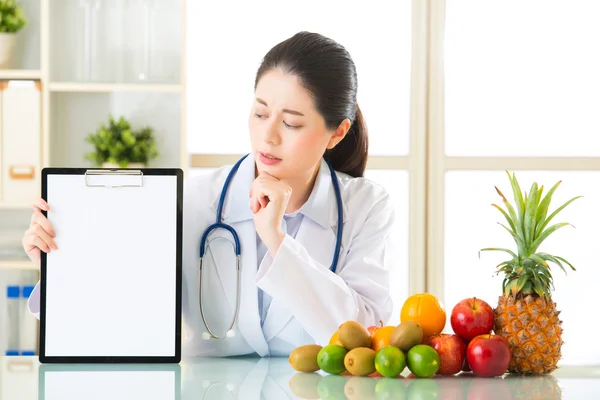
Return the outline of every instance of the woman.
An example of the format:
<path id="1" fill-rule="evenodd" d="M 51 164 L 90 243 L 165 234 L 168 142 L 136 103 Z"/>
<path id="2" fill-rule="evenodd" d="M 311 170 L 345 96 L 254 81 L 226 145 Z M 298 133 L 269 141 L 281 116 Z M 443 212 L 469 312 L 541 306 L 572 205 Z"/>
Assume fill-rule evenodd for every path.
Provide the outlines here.
<path id="1" fill-rule="evenodd" d="M 249 127 L 252 150 L 232 176 L 222 210 L 222 221 L 236 230 L 241 242 L 241 281 L 239 315 L 233 331 L 222 340 L 210 339 L 204 319 L 215 335 L 224 336 L 236 310 L 237 274 L 230 243 L 213 238 L 230 238 L 229 232 L 213 232 L 208 237 L 209 247 L 203 261 L 202 279 L 203 319 L 199 308 L 199 247 L 202 234 L 215 220 L 222 188 L 231 170 L 229 166 L 186 181 L 184 193 L 183 290 L 182 306 L 184 323 L 183 355 L 202 355 L 223 356 L 253 354 L 261 356 L 286 356 L 297 346 L 309 343 L 327 344 L 331 336 L 344 321 L 356 320 L 366 326 L 388 320 L 392 307 L 389 291 L 388 239 L 394 220 L 393 204 L 383 188 L 363 178 L 368 152 L 367 130 L 357 102 L 357 74 L 351 57 L 341 45 L 318 34 L 301 32 L 273 47 L 262 61 L 255 79 L 255 96 L 249 117 Z M 40 210 L 50 208 L 41 198 L 36 204 L 30 227 L 23 237 L 24 248 L 31 259 L 39 263 L 40 251 L 56 250 L 55 231 Z M 343 217 L 343 232 L 335 272 L 329 268 L 335 258 L 338 216 L 334 176 L 341 192 Z M 36 289 L 30 299 L 30 312 L 39 314 L 39 293 Z"/>

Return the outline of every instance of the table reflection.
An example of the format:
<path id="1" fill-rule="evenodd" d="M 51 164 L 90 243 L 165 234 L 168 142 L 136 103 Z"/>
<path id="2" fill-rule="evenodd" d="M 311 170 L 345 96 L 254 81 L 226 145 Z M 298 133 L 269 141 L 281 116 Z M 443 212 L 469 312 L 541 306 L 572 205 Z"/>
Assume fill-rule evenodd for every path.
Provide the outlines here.
<path id="1" fill-rule="evenodd" d="M 416 379 L 414 375 L 402 376 L 395 379 L 333 375 L 321 373 L 299 373 L 292 370 L 285 358 L 261 359 L 209 359 L 203 358 L 186 362 L 182 367 L 182 399 L 190 399 L 362 399 L 431 399 L 508 400 L 526 398 L 542 398 L 548 400 L 562 400 L 562 391 L 556 378 L 552 375 L 525 377 L 514 375 L 492 378 L 481 378 L 469 373 L 446 377 L 437 376 L 431 379 Z M 593 380 L 591 384 L 598 385 L 598 380 Z"/>
<path id="2" fill-rule="evenodd" d="M 293 371 L 285 358 L 245 358 L 206 358 L 188 359 L 182 363 L 182 399 L 280 399 L 297 398 L 290 389 L 288 383 Z"/>
<path id="3" fill-rule="evenodd" d="M 44 364 L 39 366 L 39 400 L 52 400 L 108 399 L 113 400 L 146 399 L 177 400 L 181 399 L 180 382 L 180 364 L 157 364 L 153 365 L 143 364 L 64 364 Z"/>
<path id="4" fill-rule="evenodd" d="M 527 377 L 515 376 L 506 376 L 502 378 L 481 378 L 468 374 L 446 377 L 437 376 L 432 379 L 417 379 L 412 377 L 382 378 L 358 377 L 296 373 L 290 380 L 290 387 L 296 398 L 307 399 L 407 399 L 500 400 L 508 400 L 526 398 L 537 398 L 549 400 L 555 400 L 562 399 L 562 392 L 556 379 L 552 376 Z"/>
<path id="5" fill-rule="evenodd" d="M 0 400 L 20 400 L 123 399 L 166 400 L 241 399 L 247 400 L 292 399 L 390 399 L 467 400 L 568 399 L 593 399 L 600 388 L 600 367 L 572 367 L 560 368 L 551 375 L 531 376 L 508 375 L 494 378 L 481 378 L 468 373 L 447 377 L 436 376 L 430 379 L 417 379 L 406 369 L 402 376 L 395 379 L 330 375 L 323 373 L 299 373 L 292 369 L 286 358 L 184 358 L 180 364 L 40 364 L 35 357 L 0 357 Z"/>

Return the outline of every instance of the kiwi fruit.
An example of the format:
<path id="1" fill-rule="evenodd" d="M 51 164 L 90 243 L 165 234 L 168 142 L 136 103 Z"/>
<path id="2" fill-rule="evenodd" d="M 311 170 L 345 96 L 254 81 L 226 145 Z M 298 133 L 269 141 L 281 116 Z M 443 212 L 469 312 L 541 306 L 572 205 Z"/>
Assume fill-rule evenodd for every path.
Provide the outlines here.
<path id="1" fill-rule="evenodd" d="M 405 353 L 409 351 L 414 345 L 420 344 L 423 338 L 423 331 L 420 325 L 413 321 L 405 321 L 396 327 L 390 336 L 390 344 L 399 348 Z"/>
<path id="2" fill-rule="evenodd" d="M 318 387 L 319 381 L 324 378 L 317 373 L 311 372 L 313 373 L 297 373 L 291 378 L 289 382 L 289 386 L 292 392 L 296 396 L 302 399 L 319 399 L 320 397 L 318 393 Z"/>
<path id="3" fill-rule="evenodd" d="M 352 350 L 361 347 L 371 347 L 372 339 L 368 330 L 357 321 L 347 321 L 340 326 L 338 332 L 338 338 L 343 347 L 344 347 L 348 350 Z"/>
<path id="4" fill-rule="evenodd" d="M 344 359 L 344 366 L 349 373 L 355 376 L 364 376 L 372 374 L 376 371 L 374 360 L 376 355 L 376 351 L 370 348 L 364 347 L 358 347 L 348 352 Z"/>
<path id="5" fill-rule="evenodd" d="M 344 388 L 344 395 L 347 400 L 375 400 L 379 398 L 379 396 L 376 392 L 376 388 L 377 380 L 368 378 L 360 377 L 351 377 L 346 384 Z"/>
<path id="6" fill-rule="evenodd" d="M 296 370 L 302 372 L 314 372 L 319 370 L 320 368 L 318 364 L 317 359 L 318 354 L 322 348 L 322 346 L 314 344 L 311 344 L 298 347 L 291 352 L 288 360 L 291 366 Z"/>

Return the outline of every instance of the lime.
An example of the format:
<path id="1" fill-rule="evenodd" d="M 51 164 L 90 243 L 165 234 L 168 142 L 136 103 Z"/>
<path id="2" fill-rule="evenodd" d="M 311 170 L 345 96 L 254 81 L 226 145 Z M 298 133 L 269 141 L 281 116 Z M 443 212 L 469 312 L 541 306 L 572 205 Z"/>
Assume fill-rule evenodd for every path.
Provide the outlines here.
<path id="1" fill-rule="evenodd" d="M 317 390 L 318 398 L 325 400 L 346 400 L 345 391 L 345 386 L 348 381 L 347 377 L 339 375 L 326 375 L 318 382 L 317 386 Z"/>
<path id="2" fill-rule="evenodd" d="M 406 400 L 406 389 L 402 379 L 396 379 L 384 378 L 380 379 L 375 388 L 375 392 L 376 400 Z"/>
<path id="3" fill-rule="evenodd" d="M 382 376 L 392 378 L 398 376 L 404 370 L 406 363 L 404 354 L 398 347 L 392 346 L 386 346 L 378 351 L 375 357 L 375 368 Z"/>
<path id="4" fill-rule="evenodd" d="M 407 365 L 410 371 L 420 378 L 428 378 L 436 374 L 440 366 L 440 359 L 438 353 L 430 346 L 420 344 L 413 347 L 407 352 Z"/>
<path id="5" fill-rule="evenodd" d="M 441 396 L 452 396 L 452 392 L 445 392 L 442 388 L 437 379 L 415 379 L 410 382 L 406 391 L 407 397 L 408 400 L 437 400 L 441 398 Z M 467 398 L 465 397 L 457 397 L 460 398 Z M 488 398 L 484 396 L 483 398 Z"/>
<path id="6" fill-rule="evenodd" d="M 320 369 L 327 373 L 332 374 L 340 374 L 346 370 L 344 363 L 344 358 L 349 351 L 342 346 L 333 344 L 335 345 L 328 345 L 324 347 L 318 352 L 317 357 L 317 362 Z"/>

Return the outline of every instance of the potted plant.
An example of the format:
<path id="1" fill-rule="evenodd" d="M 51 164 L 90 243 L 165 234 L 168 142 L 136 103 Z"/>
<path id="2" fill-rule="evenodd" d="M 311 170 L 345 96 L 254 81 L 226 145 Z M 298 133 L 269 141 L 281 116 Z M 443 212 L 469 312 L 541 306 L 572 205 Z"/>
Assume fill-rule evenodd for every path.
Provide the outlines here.
<path id="1" fill-rule="evenodd" d="M 132 129 L 130 124 L 122 115 L 117 122 L 111 114 L 108 124 L 102 123 L 95 133 L 88 135 L 86 141 L 94 146 L 94 151 L 85 155 L 85 158 L 93 162 L 98 166 L 105 168 L 142 168 L 147 166 L 149 161 L 159 156 L 153 129 L 149 127 L 144 127 L 136 131 Z"/>
<path id="2" fill-rule="evenodd" d="M 16 33 L 22 29 L 26 25 L 27 21 L 23 14 L 23 9 L 17 5 L 17 0 L 0 0 L 0 69 L 8 69 L 12 67 L 12 62 L 16 40 Z"/>

